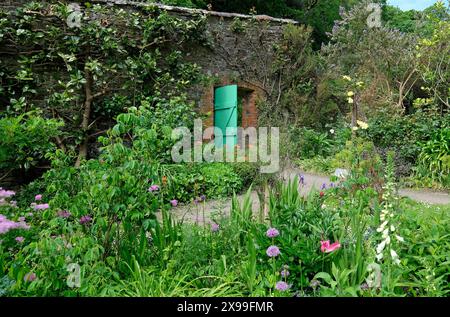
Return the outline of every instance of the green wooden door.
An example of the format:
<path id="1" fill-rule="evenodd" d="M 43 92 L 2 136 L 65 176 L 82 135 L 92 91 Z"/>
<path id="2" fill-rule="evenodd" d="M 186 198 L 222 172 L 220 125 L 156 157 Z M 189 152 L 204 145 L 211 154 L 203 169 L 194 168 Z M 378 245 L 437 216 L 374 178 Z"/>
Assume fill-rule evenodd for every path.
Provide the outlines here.
<path id="1" fill-rule="evenodd" d="M 216 146 L 220 147 L 224 145 L 233 146 L 237 144 L 237 121 L 238 115 L 237 111 L 238 101 L 238 89 L 237 85 L 231 85 L 220 87 L 215 89 L 214 108 L 214 126 L 222 130 L 223 140 L 216 139 Z"/>

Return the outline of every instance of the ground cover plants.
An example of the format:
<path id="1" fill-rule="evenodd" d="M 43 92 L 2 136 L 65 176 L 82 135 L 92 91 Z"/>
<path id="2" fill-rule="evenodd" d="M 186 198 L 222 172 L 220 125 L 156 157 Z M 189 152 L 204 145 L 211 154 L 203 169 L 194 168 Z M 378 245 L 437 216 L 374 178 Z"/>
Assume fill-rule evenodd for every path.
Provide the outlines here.
<path id="1" fill-rule="evenodd" d="M 229 218 L 219 214 L 207 223 L 183 223 L 173 220 L 171 210 L 175 203 L 166 200 L 163 182 L 156 178 L 150 183 L 130 187 L 130 192 L 126 182 L 114 188 L 114 179 L 120 182 L 119 176 L 110 175 L 112 182 L 109 186 L 102 182 L 86 186 L 71 197 L 65 192 L 52 196 L 51 192 L 38 193 L 29 207 L 18 207 L 12 191 L 2 190 L 1 246 L 2 294 L 12 295 L 85 296 L 320 296 L 444 296 L 448 294 L 449 255 L 448 233 L 449 227 L 448 206 L 434 208 L 399 198 L 395 191 L 392 156 L 384 169 L 375 160 L 353 156 L 353 173 L 345 180 L 334 179 L 306 197 L 300 195 L 298 189 L 307 179 L 300 175 L 287 183 L 280 182 L 271 189 L 267 202 L 269 213 L 260 216 L 252 211 L 250 191 L 241 201 L 234 197 Z M 68 282 L 70 264 L 80 269 L 80 283 L 77 288 Z M 205 196 L 200 196 L 191 204 L 197 204 L 201 210 Z M 155 221 L 155 213 L 162 213 L 162 221 Z"/>

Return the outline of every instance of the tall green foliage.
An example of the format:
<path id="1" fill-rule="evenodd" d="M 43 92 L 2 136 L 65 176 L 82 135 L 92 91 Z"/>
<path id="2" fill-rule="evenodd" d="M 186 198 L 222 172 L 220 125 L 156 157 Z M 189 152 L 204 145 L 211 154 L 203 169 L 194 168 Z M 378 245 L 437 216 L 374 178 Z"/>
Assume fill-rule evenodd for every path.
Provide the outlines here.
<path id="1" fill-rule="evenodd" d="M 17 168 L 29 169 L 30 167 L 35 166 L 43 161 L 47 153 L 50 153 L 56 149 L 55 138 L 63 133 L 59 130 L 63 125 L 62 121 L 54 119 L 46 119 L 33 112 L 28 112 L 16 117 L 8 117 L 0 118 L 0 169 L 4 169 L 13 170 Z"/>

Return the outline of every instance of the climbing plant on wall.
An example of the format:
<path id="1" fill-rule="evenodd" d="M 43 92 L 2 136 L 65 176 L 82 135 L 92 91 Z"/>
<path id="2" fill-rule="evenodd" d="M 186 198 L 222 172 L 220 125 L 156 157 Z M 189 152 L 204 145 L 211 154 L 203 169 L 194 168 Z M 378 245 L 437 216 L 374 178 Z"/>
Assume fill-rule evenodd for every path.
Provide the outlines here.
<path id="1" fill-rule="evenodd" d="M 179 48 L 189 43 L 202 41 L 205 18 L 185 20 L 171 16 L 154 8 L 144 8 L 137 10 L 125 10 L 119 7 L 87 4 L 72 6 L 56 1 L 39 2 L 31 1 L 12 12 L 0 12 L 0 98 L 1 116 L 17 116 L 39 108 L 44 117 L 62 120 L 65 124 L 65 134 L 55 140 L 62 150 L 74 153 L 73 159 L 78 166 L 88 156 L 89 146 L 95 137 L 102 134 L 102 121 L 111 120 L 128 107 L 138 105 L 144 97 L 150 104 L 175 95 L 183 95 L 191 84 L 201 79 L 198 65 L 184 62 Z"/>

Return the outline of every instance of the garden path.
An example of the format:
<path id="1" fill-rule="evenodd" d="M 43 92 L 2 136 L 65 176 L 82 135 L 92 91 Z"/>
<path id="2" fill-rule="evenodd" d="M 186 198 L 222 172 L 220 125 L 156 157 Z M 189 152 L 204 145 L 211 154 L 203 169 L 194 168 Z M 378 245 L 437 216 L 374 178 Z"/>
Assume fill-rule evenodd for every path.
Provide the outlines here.
<path id="1" fill-rule="evenodd" d="M 231 208 L 231 198 L 223 198 L 225 199 L 207 200 L 204 204 L 204 209 L 202 204 L 197 205 L 191 204 L 185 205 L 181 205 L 171 210 L 172 216 L 176 219 L 184 222 L 206 224 L 210 223 L 212 219 L 220 219 L 220 217 L 229 215 Z M 431 204 L 450 204 L 450 196 L 448 193 L 426 190 L 400 189 L 399 196 L 408 197 L 419 202 Z M 283 179 L 288 180 L 288 178 L 293 179 L 296 175 L 300 174 L 304 175 L 305 181 L 305 185 L 300 187 L 300 193 L 305 196 L 313 189 L 319 190 L 323 183 L 330 184 L 329 177 L 303 172 L 296 169 L 292 168 L 284 171 L 282 174 Z M 254 190 L 251 194 L 253 212 L 256 214 L 259 212 L 260 205 L 257 193 Z M 238 201 L 243 202 L 244 194 L 238 196 Z"/>

